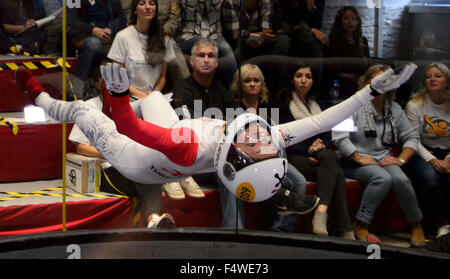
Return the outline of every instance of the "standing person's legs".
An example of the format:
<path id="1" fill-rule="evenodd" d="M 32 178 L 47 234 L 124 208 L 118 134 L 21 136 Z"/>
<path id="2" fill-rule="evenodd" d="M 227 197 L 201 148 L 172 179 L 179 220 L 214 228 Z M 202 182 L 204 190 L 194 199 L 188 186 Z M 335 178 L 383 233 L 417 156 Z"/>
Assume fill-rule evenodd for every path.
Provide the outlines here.
<path id="1" fill-rule="evenodd" d="M 240 229 L 244 229 L 244 206 L 243 201 L 239 199 L 231 192 L 225 187 L 216 174 L 217 185 L 219 186 L 219 190 L 221 202 L 223 219 L 222 223 L 222 227 L 231 229 L 233 228 Z"/>
<path id="2" fill-rule="evenodd" d="M 268 83 L 268 87 L 270 92 L 274 92 L 278 94 L 279 88 L 284 88 L 288 86 L 290 81 L 287 79 L 288 74 L 288 70 L 289 52 L 291 45 L 291 40 L 288 34 L 284 33 L 278 33 L 273 43 L 273 49 L 270 53 L 279 56 L 279 60 L 271 62 L 274 75 L 275 78 L 270 79 L 265 83 Z"/>
<path id="3" fill-rule="evenodd" d="M 149 184 L 133 183 L 135 184 L 139 199 L 141 204 L 140 205 L 143 217 L 146 217 L 154 213 L 159 215 L 161 214 L 162 194 L 162 184 Z"/>
<path id="4" fill-rule="evenodd" d="M 98 61 L 99 60 L 98 56 L 103 55 L 103 49 L 102 42 L 98 38 L 94 37 L 88 37 L 83 40 L 82 45 L 80 49 L 78 63 L 74 74 L 82 80 L 86 80 L 89 76 L 90 72 Z"/>
<path id="5" fill-rule="evenodd" d="M 185 40 L 179 40 L 178 43 L 181 49 L 184 54 L 191 55 L 191 52 L 192 48 L 197 41 L 201 39 L 200 37 L 193 37 L 193 38 Z"/>
<path id="6" fill-rule="evenodd" d="M 175 53 L 175 59 L 171 60 L 168 64 L 167 68 L 171 79 L 173 84 L 176 84 L 177 81 L 186 78 L 190 76 L 190 74 L 188 66 L 187 66 L 185 57 L 179 45 L 172 39 L 171 38 L 172 41 Z"/>
<path id="7" fill-rule="evenodd" d="M 92 73 L 93 69 L 99 66 L 102 59 L 106 56 L 105 49 L 102 43 L 98 38 L 94 37 L 87 37 L 82 41 L 82 45 L 79 49 L 79 56 L 76 68 L 74 73 L 73 84 L 75 94 L 81 99 L 85 99 L 84 93 L 85 91 L 86 81 Z"/>
<path id="8" fill-rule="evenodd" d="M 231 86 L 232 81 L 234 75 L 237 70 L 237 65 L 233 50 L 226 40 L 222 37 L 220 37 L 216 39 L 215 40 L 219 50 L 219 65 L 222 69 L 224 78 L 224 82 L 227 87 Z"/>

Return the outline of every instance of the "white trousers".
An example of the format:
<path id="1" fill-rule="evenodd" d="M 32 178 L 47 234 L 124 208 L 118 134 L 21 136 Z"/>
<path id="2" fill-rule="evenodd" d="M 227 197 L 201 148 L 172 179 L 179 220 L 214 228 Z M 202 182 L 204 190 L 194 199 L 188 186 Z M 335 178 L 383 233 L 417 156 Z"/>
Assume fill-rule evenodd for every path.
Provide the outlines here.
<path id="1" fill-rule="evenodd" d="M 44 109 L 47 114 L 58 121 L 65 122 L 74 122 L 83 132 L 93 145 L 106 160 L 124 176 L 134 181 L 145 184 L 154 184 L 180 180 L 185 177 L 169 177 L 158 171 L 159 167 L 164 165 L 171 164 L 165 155 L 158 151 L 144 146 L 119 133 L 116 128 L 114 121 L 109 118 L 96 108 L 82 101 L 67 102 L 54 99 L 48 94 L 43 92 L 36 99 L 36 104 Z M 137 101 L 132 105 L 135 111 L 138 116 L 141 112 L 145 120 L 166 128 L 170 127 L 178 121 L 174 110 L 160 92 L 155 92 L 146 98 Z"/>

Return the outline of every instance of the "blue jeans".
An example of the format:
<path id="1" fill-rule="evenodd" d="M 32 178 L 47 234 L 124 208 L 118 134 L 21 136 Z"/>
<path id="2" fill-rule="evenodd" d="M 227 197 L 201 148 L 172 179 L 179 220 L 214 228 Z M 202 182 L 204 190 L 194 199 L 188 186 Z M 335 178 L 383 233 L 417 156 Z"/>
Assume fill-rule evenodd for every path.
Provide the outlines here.
<path id="1" fill-rule="evenodd" d="M 238 199 L 223 185 L 219 179 L 216 180 L 219 186 L 222 207 L 223 219 L 222 227 L 229 228 L 236 228 L 236 208 L 238 208 L 238 225 L 237 229 L 244 229 L 244 206 L 243 201 Z M 305 178 L 296 168 L 289 164 L 286 180 L 284 187 L 292 192 L 303 194 L 306 192 L 307 182 Z M 277 215 L 272 226 L 271 230 L 285 232 L 294 232 L 296 226 L 298 221 L 298 215 L 294 214 L 289 215 Z"/>
<path id="2" fill-rule="evenodd" d="M 447 173 L 438 173 L 431 164 L 420 157 L 419 155 L 415 154 L 411 159 L 408 165 L 411 176 L 416 183 L 414 183 L 418 193 L 423 194 L 423 200 L 426 206 L 430 208 L 433 225 L 437 226 L 437 228 L 449 224 L 450 184 L 450 175 Z"/>
<path id="3" fill-rule="evenodd" d="M 217 45 L 219 51 L 218 56 L 219 60 L 219 64 L 222 70 L 225 84 L 228 89 L 231 85 L 232 81 L 234 75 L 237 70 L 237 65 L 236 60 L 234 56 L 233 50 L 227 41 L 222 37 L 214 39 L 214 40 Z M 201 37 L 196 37 L 186 40 L 182 40 L 178 41 L 183 53 L 190 55 L 192 48 L 197 41 L 201 39 Z"/>
<path id="4" fill-rule="evenodd" d="M 219 190 L 221 202 L 223 219 L 222 224 L 223 228 L 233 229 L 237 228 L 238 229 L 244 229 L 244 206 L 243 201 L 238 199 L 234 194 L 225 187 L 217 176 L 217 185 L 219 186 Z M 237 217 L 237 222 L 235 221 Z"/>
<path id="5" fill-rule="evenodd" d="M 419 207 L 416 195 L 410 180 L 398 165 L 394 165 L 383 167 L 372 165 L 362 166 L 353 161 L 345 160 L 342 166 L 347 176 L 357 180 L 362 184 L 366 185 L 356 217 L 356 219 L 367 224 L 370 224 L 375 211 L 384 199 L 388 192 L 392 189 L 406 218 L 409 223 L 416 223 L 421 221 L 423 217 Z"/>
<path id="6" fill-rule="evenodd" d="M 93 37 L 88 37 L 83 40 L 81 48 L 79 50 L 79 56 L 75 72 L 75 76 L 84 81 L 89 78 L 95 68 L 100 66 L 101 62 L 106 56 L 111 44 L 103 44 L 99 38 Z"/>

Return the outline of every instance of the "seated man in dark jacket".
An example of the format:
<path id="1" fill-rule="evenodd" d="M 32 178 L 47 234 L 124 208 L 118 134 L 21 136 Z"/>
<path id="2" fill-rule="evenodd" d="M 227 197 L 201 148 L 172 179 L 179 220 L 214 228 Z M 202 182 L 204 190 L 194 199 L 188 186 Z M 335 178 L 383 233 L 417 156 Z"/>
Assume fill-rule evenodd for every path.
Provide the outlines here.
<path id="1" fill-rule="evenodd" d="M 106 57 L 115 35 L 121 30 L 126 27 L 126 17 L 119 0 L 99 0 L 93 1 L 85 0 L 81 0 L 81 8 L 75 8 L 67 9 L 68 15 L 68 36 L 78 51 L 79 58 L 75 73 L 74 87 L 75 93 L 81 97 L 90 97 L 88 96 L 83 96 L 85 82 L 91 75 L 94 69 L 98 68 L 102 60 Z"/>
<path id="2" fill-rule="evenodd" d="M 218 60 L 217 56 L 218 50 L 215 42 L 208 39 L 201 39 L 192 47 L 193 51 L 190 60 L 192 68 L 192 76 L 178 81 L 173 90 L 173 96 L 174 102 L 177 107 L 185 105 L 189 112 L 191 118 L 206 117 L 211 117 L 211 115 L 204 115 L 206 110 L 210 108 L 217 108 L 215 118 L 225 119 L 226 108 L 235 108 L 235 103 L 232 94 L 223 84 L 216 70 L 218 66 Z M 208 110 L 213 113 L 215 111 Z"/>
<path id="3" fill-rule="evenodd" d="M 234 112 L 235 104 L 234 99 L 231 93 L 223 84 L 216 70 L 218 66 L 218 48 L 216 44 L 213 40 L 205 39 L 200 39 L 193 45 L 190 61 L 192 68 L 192 76 L 186 78 L 178 81 L 173 89 L 173 107 L 185 107 L 184 114 L 185 118 L 192 118 L 207 117 L 226 120 L 225 116 L 227 108 L 231 108 Z M 223 217 L 222 227 L 234 228 L 236 213 L 236 200 L 232 193 L 227 190 L 215 173 L 209 173 L 205 174 L 192 176 L 199 184 L 218 185 L 220 193 Z M 243 229 L 243 207 L 242 204 L 239 210 L 241 215 L 238 222 L 238 227 Z"/>

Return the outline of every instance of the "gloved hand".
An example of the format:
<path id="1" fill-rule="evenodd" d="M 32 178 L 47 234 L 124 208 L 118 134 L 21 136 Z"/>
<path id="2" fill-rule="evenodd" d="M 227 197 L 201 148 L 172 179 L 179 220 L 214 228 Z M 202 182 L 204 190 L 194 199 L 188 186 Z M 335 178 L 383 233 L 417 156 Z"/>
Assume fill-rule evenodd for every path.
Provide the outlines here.
<path id="1" fill-rule="evenodd" d="M 119 97 L 129 94 L 129 87 L 134 77 L 134 72 L 132 71 L 128 74 L 126 69 L 121 67 L 116 63 L 109 63 L 105 66 L 101 66 L 100 69 L 102 77 L 105 81 L 106 87 L 111 95 Z"/>
<path id="2" fill-rule="evenodd" d="M 371 95 L 376 96 L 398 88 L 399 87 L 410 78 L 418 66 L 412 63 L 408 63 L 402 70 L 398 75 L 394 75 L 394 71 L 390 68 L 384 72 L 380 75 L 376 76 L 371 82 L 370 87 L 372 91 Z"/>

